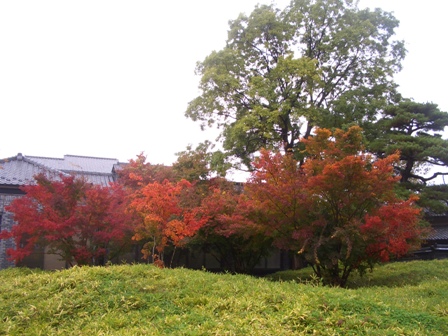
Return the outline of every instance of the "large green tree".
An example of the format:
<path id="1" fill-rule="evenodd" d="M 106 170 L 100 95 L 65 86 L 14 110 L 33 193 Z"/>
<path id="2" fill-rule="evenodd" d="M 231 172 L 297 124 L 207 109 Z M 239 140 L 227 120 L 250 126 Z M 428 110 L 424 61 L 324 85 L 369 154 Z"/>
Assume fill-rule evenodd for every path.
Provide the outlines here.
<path id="1" fill-rule="evenodd" d="M 426 183 L 433 180 L 439 176 L 448 174 L 439 170 L 439 168 L 448 166 L 448 140 L 442 138 L 442 134 L 445 128 L 448 127 L 448 113 L 439 110 L 438 105 L 431 103 L 419 103 L 406 99 L 395 105 L 388 106 L 383 112 L 380 120 L 376 124 L 377 133 L 375 139 L 371 144 L 371 148 L 381 156 L 387 155 L 399 150 L 401 162 L 395 167 L 401 176 L 401 182 L 409 182 L 413 180 L 422 183 Z M 428 175 L 428 169 L 432 170 Z"/>
<path id="2" fill-rule="evenodd" d="M 401 186 L 408 190 L 418 193 L 420 198 L 419 204 L 435 212 L 443 212 L 448 211 L 448 189 L 446 185 L 440 185 L 440 179 L 447 175 L 448 159 L 448 140 L 442 138 L 444 130 L 448 125 L 448 113 L 441 111 L 435 103 L 417 103 L 407 98 L 398 103 L 387 107 L 381 114 L 379 121 L 374 125 L 372 139 L 370 143 L 370 150 L 383 157 L 400 150 L 400 160 L 395 166 L 395 170 L 401 177 Z"/>
<path id="3" fill-rule="evenodd" d="M 173 166 L 173 171 L 177 178 L 183 178 L 191 182 L 196 181 L 204 181 L 209 179 L 213 176 L 225 176 L 227 170 L 231 167 L 225 161 L 224 154 L 220 151 L 213 151 L 215 145 L 207 140 L 198 145 L 194 150 L 191 145 L 187 146 L 186 150 L 176 153 L 177 159 Z"/>
<path id="4" fill-rule="evenodd" d="M 392 77 L 400 69 L 405 50 L 402 42 L 393 40 L 394 31 L 399 22 L 389 13 L 379 10 L 359 9 L 355 0 L 293 0 L 284 11 L 267 5 L 257 6 L 250 15 L 241 15 L 230 23 L 227 43 L 222 50 L 214 51 L 197 65 L 197 74 L 201 76 L 200 86 L 201 95 L 190 102 L 185 115 L 200 122 L 202 127 L 217 125 L 222 131 L 221 136 L 228 155 L 237 158 L 249 168 L 253 154 L 262 148 L 278 148 L 299 153 L 300 143 L 298 138 L 307 138 L 314 127 L 353 122 L 362 123 L 373 118 L 377 107 L 386 101 L 395 88 Z"/>

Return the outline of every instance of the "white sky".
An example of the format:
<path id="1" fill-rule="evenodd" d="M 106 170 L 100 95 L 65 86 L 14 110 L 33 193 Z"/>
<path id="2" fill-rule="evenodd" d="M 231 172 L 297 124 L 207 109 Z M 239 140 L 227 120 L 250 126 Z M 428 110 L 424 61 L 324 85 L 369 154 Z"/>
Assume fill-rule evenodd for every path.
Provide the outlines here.
<path id="1" fill-rule="evenodd" d="M 75 1 L 55 0 L 1 0 L 0 8 L 0 158 L 11 157 L 20 152 L 26 155 L 61 157 L 65 154 L 108 157 L 126 161 L 145 151 L 151 163 L 172 164 L 176 158 L 175 153 L 184 150 L 189 143 L 194 145 L 206 139 L 214 140 L 216 132 L 201 132 L 198 124 L 184 117 L 187 103 L 198 95 L 198 78 L 194 76 L 195 63 L 204 59 L 211 51 L 223 48 L 227 36 L 228 22 L 242 12 L 250 13 L 257 2 L 270 4 L 270 0 L 230 0 L 114 1 L 79 0 Z M 448 80 L 446 35 L 448 31 L 445 1 L 435 0 L 361 0 L 361 7 L 379 7 L 392 12 L 401 21 L 398 37 L 405 40 L 408 51 L 403 70 L 396 78 L 405 97 L 412 97 L 418 102 L 433 101 L 444 111 L 448 111 L 448 92 L 444 83 Z M 283 8 L 290 1 L 278 0 L 279 6 Z"/>

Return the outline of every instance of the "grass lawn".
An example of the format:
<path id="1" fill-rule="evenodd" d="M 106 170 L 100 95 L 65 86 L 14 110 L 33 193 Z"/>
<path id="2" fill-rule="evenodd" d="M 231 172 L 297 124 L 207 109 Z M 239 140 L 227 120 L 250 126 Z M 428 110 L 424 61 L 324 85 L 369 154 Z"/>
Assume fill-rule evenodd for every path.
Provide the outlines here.
<path id="1" fill-rule="evenodd" d="M 307 271 L 278 273 L 268 278 L 257 278 L 241 275 L 219 274 L 183 269 L 161 269 L 148 265 L 125 265 L 106 267 L 76 267 L 68 270 L 49 272 L 25 269 L 9 269 L 0 271 L 0 335 L 283 335 L 448 335 L 448 260 L 393 263 L 377 267 L 373 273 L 366 274 L 363 278 L 353 277 L 349 284 L 349 289 L 322 287 L 311 278 L 307 278 Z"/>

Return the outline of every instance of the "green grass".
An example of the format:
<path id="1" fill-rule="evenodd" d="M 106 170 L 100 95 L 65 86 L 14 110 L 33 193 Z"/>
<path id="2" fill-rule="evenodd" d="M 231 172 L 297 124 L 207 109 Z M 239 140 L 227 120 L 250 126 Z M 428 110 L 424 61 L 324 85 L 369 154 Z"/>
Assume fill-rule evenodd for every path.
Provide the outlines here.
<path id="1" fill-rule="evenodd" d="M 315 281 L 297 284 L 298 272 L 288 272 L 291 281 L 275 281 L 240 275 L 220 274 L 182 269 L 161 269 L 147 265 L 118 266 L 90 268 L 84 267 L 55 272 L 36 271 L 27 269 L 11 269 L 0 271 L 0 335 L 357 335 L 448 335 L 448 260 L 421 262 L 396 263 L 383 266 L 362 278 L 354 278 L 350 283 L 351 289 L 332 288 L 316 285 Z M 275 274 L 272 279 L 286 278 L 285 273 Z"/>

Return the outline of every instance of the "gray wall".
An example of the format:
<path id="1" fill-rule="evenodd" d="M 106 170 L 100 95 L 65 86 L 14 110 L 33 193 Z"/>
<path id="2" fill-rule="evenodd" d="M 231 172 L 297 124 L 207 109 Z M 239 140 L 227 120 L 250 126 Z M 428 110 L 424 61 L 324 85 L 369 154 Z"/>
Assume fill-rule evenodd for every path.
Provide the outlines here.
<path id="1" fill-rule="evenodd" d="M 6 230 L 10 230 L 14 224 L 13 218 L 11 213 L 5 211 L 5 207 L 14 199 L 21 196 L 17 195 L 10 195 L 0 194 L 0 214 L 1 218 L 0 225 L 0 231 Z M 6 250 L 9 248 L 14 248 L 15 246 L 12 239 L 4 240 L 3 238 L 0 242 L 0 269 L 4 269 L 10 267 L 14 267 L 14 262 L 7 260 Z"/>

